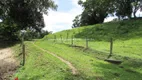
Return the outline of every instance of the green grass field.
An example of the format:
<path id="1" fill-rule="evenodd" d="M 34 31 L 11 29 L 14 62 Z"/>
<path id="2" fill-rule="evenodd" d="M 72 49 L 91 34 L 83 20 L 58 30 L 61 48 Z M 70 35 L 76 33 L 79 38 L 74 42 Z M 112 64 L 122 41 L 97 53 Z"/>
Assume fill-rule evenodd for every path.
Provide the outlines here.
<path id="1" fill-rule="evenodd" d="M 141 20 L 137 20 L 135 21 L 131 20 L 129 21 L 113 22 L 102 24 L 93 25 L 79 28 L 76 28 L 71 30 L 67 30 L 52 34 L 45 36 L 43 39 L 34 41 L 34 44 L 41 48 L 49 51 L 52 52 L 66 60 L 67 60 L 72 63 L 72 64 L 78 71 L 78 75 L 72 75 L 71 70 L 68 68 L 70 67 L 55 57 L 41 50 L 33 45 L 32 42 L 26 42 L 26 64 L 25 66 L 20 68 L 15 75 L 19 77 L 19 80 L 138 80 L 142 79 L 142 66 L 142 49 L 142 24 Z M 113 54 L 111 58 L 111 59 L 118 60 L 122 60 L 122 64 L 118 65 L 113 64 L 103 61 L 108 57 L 110 46 L 110 41 L 109 43 L 110 38 L 113 38 Z M 91 39 L 89 42 L 89 47 L 87 50 L 85 47 L 85 38 Z M 73 35 L 75 39 L 73 44 L 77 46 L 72 47 L 71 44 L 71 38 Z M 13 48 L 13 49 L 17 51 L 16 53 L 20 53 L 17 49 L 19 49 L 19 45 L 18 45 Z M 56 37 L 56 41 L 54 40 Z M 63 41 L 60 40 L 62 39 Z"/>
<path id="2" fill-rule="evenodd" d="M 69 77 L 67 76 L 72 76 L 70 72 L 69 74 L 69 69 L 67 65 L 66 65 L 56 58 L 51 55 L 48 55 L 50 54 L 44 52 L 37 48 L 30 42 L 26 42 L 26 62 L 25 66 L 20 68 L 15 75 L 16 78 L 16 75 L 19 79 L 20 80 L 48 80 L 46 79 L 55 80 L 63 80 L 67 78 Z M 18 45 L 14 47 L 14 49 L 18 49 L 19 48 L 19 45 Z M 18 50 L 16 51 L 20 52 Z M 21 60 L 21 59 L 22 58 L 18 59 Z"/>

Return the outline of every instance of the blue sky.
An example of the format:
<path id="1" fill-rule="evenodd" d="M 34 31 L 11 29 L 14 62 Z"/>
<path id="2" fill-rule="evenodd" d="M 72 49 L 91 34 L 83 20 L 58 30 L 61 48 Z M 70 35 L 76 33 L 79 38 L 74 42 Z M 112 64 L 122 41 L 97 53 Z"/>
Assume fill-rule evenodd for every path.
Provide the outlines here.
<path id="1" fill-rule="evenodd" d="M 58 11 L 65 12 L 66 12 L 72 9 L 73 8 L 73 4 L 72 4 L 71 0 L 60 0 L 58 3 L 59 7 L 58 5 Z"/>
<path id="2" fill-rule="evenodd" d="M 68 29 L 71 29 L 72 24 L 72 20 L 76 17 L 74 16 L 81 14 L 83 10 L 82 7 L 77 4 L 78 2 L 78 0 L 53 0 L 58 6 L 58 7 L 57 11 L 50 10 L 48 11 L 48 15 L 43 15 L 44 17 L 44 19 L 46 27 L 43 29 L 46 30 L 56 32 Z M 105 19 L 105 22 L 107 22 L 112 20 L 117 17 L 108 17 Z M 137 14 L 137 16 L 141 16 L 142 18 L 142 12 L 138 11 Z"/>

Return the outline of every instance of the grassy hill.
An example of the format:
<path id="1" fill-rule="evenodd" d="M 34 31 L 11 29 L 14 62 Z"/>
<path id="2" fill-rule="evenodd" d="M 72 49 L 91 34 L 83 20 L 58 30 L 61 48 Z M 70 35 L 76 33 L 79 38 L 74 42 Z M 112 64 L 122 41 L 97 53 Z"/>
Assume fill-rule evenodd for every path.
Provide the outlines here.
<path id="1" fill-rule="evenodd" d="M 55 42 L 63 42 L 60 40 L 64 40 L 64 43 L 69 44 L 71 44 L 71 39 L 73 35 L 76 40 L 75 40 L 74 39 L 74 44 L 78 46 L 82 46 L 85 47 L 85 40 L 86 36 L 90 41 L 89 42 L 89 48 L 95 50 L 99 51 L 100 52 L 104 52 L 109 53 L 109 49 L 110 45 L 109 40 L 110 42 L 110 38 L 113 38 L 114 43 L 113 50 L 114 54 L 117 53 L 117 55 L 121 55 L 127 57 L 127 56 L 132 58 L 135 57 L 141 59 L 142 55 L 141 56 L 142 40 L 142 20 L 126 20 L 128 21 L 112 22 L 88 26 L 86 26 L 69 30 L 67 30 L 53 34 L 49 35 L 44 38 L 44 40 L 49 39 L 55 39 L 56 36 L 57 41 Z M 81 39 L 79 40 L 76 39 Z M 132 55 L 129 55 L 130 54 Z"/>
<path id="2" fill-rule="evenodd" d="M 112 22 L 101 24 L 86 26 L 78 28 L 75 28 L 70 30 L 66 30 L 53 34 L 55 35 L 59 37 L 60 37 L 61 34 L 63 38 L 66 38 L 67 37 L 67 33 L 71 39 L 72 34 L 75 38 L 86 38 L 87 35 L 88 38 L 92 38 L 96 40 L 103 40 L 101 41 L 109 40 L 112 36 L 112 38 L 121 40 L 125 40 L 129 39 L 142 37 L 142 20 L 125 20 L 127 21 Z M 49 38 L 55 38 L 53 37 L 55 36 L 51 35 L 46 36 Z"/>
<path id="3" fill-rule="evenodd" d="M 15 76 L 18 76 L 20 80 L 138 80 L 142 78 L 142 58 L 142 37 L 142 21 L 140 20 L 131 20 L 129 21 L 113 22 L 101 24 L 86 26 L 69 30 L 67 30 L 52 34 L 45 36 L 43 39 L 34 41 L 34 43 L 30 42 L 26 42 L 26 56 L 27 54 L 26 62 L 25 66 L 20 68 L 16 74 Z M 34 46 L 35 43 L 35 45 L 36 45 L 41 48 L 48 51 L 52 52 L 58 56 L 72 63 L 73 66 L 78 70 L 78 74 L 76 75 L 71 74 L 71 71 L 68 65 L 51 55 L 47 52 L 45 52 L 38 48 Z M 118 60 L 122 60 L 122 63 L 118 65 L 106 62 L 107 61 L 103 61 L 108 57 L 110 48 L 110 38 L 113 38 L 113 54 L 111 58 L 110 59 Z M 86 48 L 86 36 L 88 40 L 88 48 Z M 18 51 L 18 46 L 15 46 L 14 50 Z M 74 37 L 73 43 L 73 47 L 72 44 L 72 37 Z"/>

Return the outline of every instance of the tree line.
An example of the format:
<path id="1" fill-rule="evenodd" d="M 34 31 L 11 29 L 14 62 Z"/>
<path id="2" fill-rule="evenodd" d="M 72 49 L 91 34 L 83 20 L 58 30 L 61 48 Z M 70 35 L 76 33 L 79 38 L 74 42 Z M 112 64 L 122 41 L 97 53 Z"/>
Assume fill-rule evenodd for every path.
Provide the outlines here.
<path id="1" fill-rule="evenodd" d="M 38 35 L 40 32 L 40 35 L 46 34 L 47 32 L 48 31 L 43 31 L 42 29 L 45 25 L 44 23 L 43 14 L 48 14 L 48 10 L 51 9 L 55 10 L 57 9 L 57 5 L 53 2 L 55 1 L 49 0 L 0 0 L 0 22 L 1 20 L 0 25 L 0 40 L 17 40 L 19 39 L 18 36 L 20 34 L 20 30 L 27 30 L 28 34 L 30 31 L 31 35 L 30 33 L 31 36 L 33 32 L 33 35 Z"/>
<path id="2" fill-rule="evenodd" d="M 117 16 L 119 20 L 122 20 L 126 18 L 131 19 L 132 19 L 132 15 L 135 17 L 133 18 L 137 18 L 136 13 L 140 8 L 142 11 L 142 0 L 87 0 L 84 2 L 81 0 L 79 0 L 78 3 L 79 5 L 83 7 L 83 12 L 79 15 L 77 15 L 73 21 L 73 26 L 72 26 L 73 28 L 82 26 L 91 25 L 99 23 L 103 23 L 105 18 L 109 16 L 109 15 L 113 16 Z"/>

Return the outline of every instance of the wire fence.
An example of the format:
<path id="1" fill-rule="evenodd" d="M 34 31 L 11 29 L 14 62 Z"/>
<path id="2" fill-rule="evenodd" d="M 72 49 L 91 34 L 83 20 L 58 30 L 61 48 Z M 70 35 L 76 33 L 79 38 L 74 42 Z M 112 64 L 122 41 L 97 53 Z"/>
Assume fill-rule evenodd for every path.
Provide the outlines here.
<path id="1" fill-rule="evenodd" d="M 91 39 L 86 37 L 85 39 L 78 38 L 74 38 L 73 36 L 67 38 L 63 38 L 61 35 L 60 37 L 54 36 L 54 38 L 48 38 L 48 40 L 54 43 L 58 43 L 70 45 L 70 46 L 75 47 L 77 46 L 80 47 L 87 49 L 96 50 L 99 52 L 107 53 L 109 57 L 110 56 L 114 55 L 126 57 L 135 58 L 141 59 L 142 55 L 142 41 L 137 39 L 135 40 L 131 39 L 133 40 L 113 40 L 113 38 L 109 38 L 111 39 L 108 41 L 96 41 L 95 39 Z"/>

